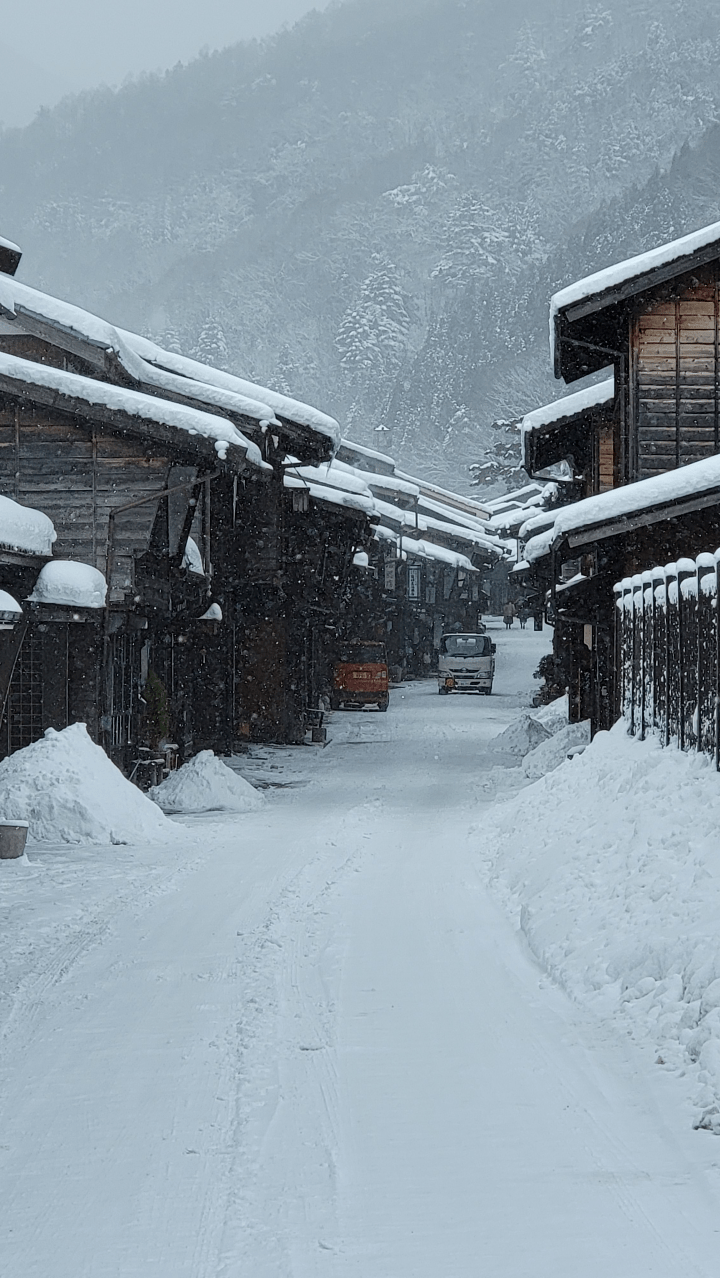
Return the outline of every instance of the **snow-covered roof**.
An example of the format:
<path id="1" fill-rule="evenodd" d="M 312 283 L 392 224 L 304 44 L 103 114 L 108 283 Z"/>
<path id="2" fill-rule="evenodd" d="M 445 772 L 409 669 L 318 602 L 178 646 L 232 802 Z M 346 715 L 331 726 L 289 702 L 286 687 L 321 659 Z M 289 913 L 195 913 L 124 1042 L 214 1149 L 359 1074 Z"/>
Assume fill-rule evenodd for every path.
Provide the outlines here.
<path id="1" fill-rule="evenodd" d="M 402 548 L 408 556 L 413 555 L 428 560 L 441 562 L 464 571 L 476 571 L 470 560 L 463 555 L 422 539 L 418 540 L 403 537 Z"/>
<path id="2" fill-rule="evenodd" d="M 48 366 L 25 360 L 0 351 L 0 378 L 24 386 L 39 386 L 63 396 L 92 405 L 96 405 L 212 440 L 217 454 L 224 460 L 230 445 L 237 447 L 245 453 L 248 462 L 262 468 L 268 468 L 256 444 L 245 437 L 230 421 L 194 408 Z"/>
<path id="3" fill-rule="evenodd" d="M 559 512 L 559 508 L 553 508 L 555 509 L 542 511 L 541 513 L 531 515 L 520 528 L 518 534 L 520 540 L 527 541 L 538 533 L 554 525 L 556 519 Z"/>
<path id="4" fill-rule="evenodd" d="M 528 435 L 568 419 L 613 402 L 615 393 L 613 376 L 595 385 L 586 388 L 530 412 L 522 419 L 521 428 L 523 443 Z"/>
<path id="5" fill-rule="evenodd" d="M 585 499 L 560 509 L 554 524 L 554 537 L 558 539 L 573 532 L 616 521 L 671 503 L 678 503 L 720 489 L 720 456 L 714 456 L 647 479 L 639 481 Z"/>
<path id="6" fill-rule="evenodd" d="M 543 492 L 545 484 L 539 481 L 531 481 L 530 483 L 487 502 L 486 507 L 489 516 L 495 513 L 501 513 L 508 509 L 527 505 L 530 498 Z"/>
<path id="7" fill-rule="evenodd" d="M 137 382 L 176 392 L 252 418 L 262 424 L 273 423 L 276 413 L 313 430 L 337 443 L 340 438 L 339 426 L 332 418 L 307 405 L 194 360 L 167 351 L 145 338 L 115 326 L 90 312 L 23 284 L 8 276 L 0 275 L 0 308 L 8 317 L 18 317 L 21 325 L 23 312 L 48 322 L 53 326 L 115 355 L 123 368 Z"/>
<path id="8" fill-rule="evenodd" d="M 0 547 L 11 550 L 41 556 L 50 556 L 56 537 L 54 526 L 48 516 L 37 510 L 22 505 L 5 496 L 0 496 Z"/>
<path id="9" fill-rule="evenodd" d="M 486 518 L 481 518 L 429 497 L 422 493 L 418 501 L 418 507 L 423 512 L 429 512 L 455 524 L 478 531 L 489 531 L 489 524 Z"/>
<path id="10" fill-rule="evenodd" d="M 634 282 L 638 283 L 638 291 L 645 286 L 645 277 L 656 270 L 691 257 L 700 250 L 716 245 L 720 255 L 720 222 L 716 222 L 680 238 L 594 273 L 562 289 L 551 298 L 550 309 L 550 332 L 551 358 L 554 365 L 557 322 L 559 313 L 576 304 L 588 301 L 592 298 L 598 298 L 598 310 L 602 304 L 602 296 L 609 291 Z"/>
<path id="11" fill-rule="evenodd" d="M 532 497 L 526 506 L 515 506 L 514 510 L 505 511 L 505 515 L 494 515 L 490 521 L 490 527 L 495 529 L 496 533 L 517 533 L 518 528 L 522 527 L 531 514 L 532 510 L 538 506 L 542 506 L 542 496 Z"/>
<path id="12" fill-rule="evenodd" d="M 314 483 L 290 473 L 285 473 L 283 478 L 284 486 L 289 489 L 302 489 L 308 492 L 313 499 L 322 501 L 328 504 L 361 511 L 369 516 L 375 514 L 375 506 L 372 498 L 364 495 L 323 484 Z"/>
<path id="13" fill-rule="evenodd" d="M 145 338 L 122 329 L 117 329 L 120 335 L 135 353 L 148 363 L 190 379 L 247 397 L 269 407 L 277 415 L 304 426 L 329 439 L 336 449 L 341 438 L 339 425 L 335 419 L 310 406 L 285 395 L 186 357 L 167 351 Z"/>
<path id="14" fill-rule="evenodd" d="M 416 499 L 420 498 L 420 490 L 417 484 L 402 480 L 393 475 L 387 475 L 368 472 L 363 472 L 367 483 L 370 488 L 409 497 Z"/>
<path id="15" fill-rule="evenodd" d="M 549 553 L 551 547 L 555 537 L 555 530 L 553 525 L 548 529 L 538 534 L 526 542 L 523 549 L 524 558 L 527 563 L 531 564 L 542 558 Z"/>
<path id="16" fill-rule="evenodd" d="M 21 254 L 22 251 L 19 246 L 10 240 L 0 236 L 0 247 L 15 253 Z"/>
<path id="17" fill-rule="evenodd" d="M 374 525 L 373 532 L 373 536 L 376 540 L 391 542 L 397 547 L 398 545 L 398 535 L 393 531 L 382 524 Z"/>
<path id="18" fill-rule="evenodd" d="M 358 457 L 374 465 L 380 465 L 391 474 L 395 472 L 395 462 L 393 458 L 385 454 L 342 437 L 338 450 L 338 454 L 342 460 L 347 460 L 347 456 Z"/>
<path id="19" fill-rule="evenodd" d="M 334 462 L 322 464 L 318 466 L 299 466 L 288 469 L 287 473 L 316 484 L 320 484 L 354 493 L 360 493 L 367 497 L 372 499 L 371 490 L 361 477 L 359 473 L 348 467 L 341 468 Z"/>
<path id="20" fill-rule="evenodd" d="M 32 593 L 29 597 L 30 602 L 76 607 L 99 609 L 104 608 L 107 594 L 107 584 L 104 575 L 93 566 L 76 561 L 56 560 L 44 565 L 37 579 Z"/>
<path id="21" fill-rule="evenodd" d="M 423 479 L 396 469 L 395 473 L 398 478 L 405 480 L 419 487 L 421 494 L 434 498 L 443 504 L 456 508 L 481 520 L 485 518 L 486 507 L 480 505 L 472 499 L 450 491 Z"/>

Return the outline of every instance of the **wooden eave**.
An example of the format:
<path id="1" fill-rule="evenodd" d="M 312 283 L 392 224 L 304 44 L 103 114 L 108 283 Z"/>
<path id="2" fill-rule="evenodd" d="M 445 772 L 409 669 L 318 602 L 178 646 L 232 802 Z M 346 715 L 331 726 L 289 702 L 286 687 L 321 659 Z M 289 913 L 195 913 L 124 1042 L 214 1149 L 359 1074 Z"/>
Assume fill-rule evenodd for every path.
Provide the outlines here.
<path id="1" fill-rule="evenodd" d="M 627 318 L 631 310 L 636 309 L 640 298 L 646 305 L 657 290 L 720 259 L 720 243 L 716 242 L 701 249 L 572 303 L 558 311 L 555 317 L 555 376 L 570 383 L 608 366 L 627 353 Z"/>
<path id="2" fill-rule="evenodd" d="M 602 425 L 614 422 L 615 418 L 614 402 L 609 402 L 557 420 L 528 432 L 524 435 L 522 454 L 524 468 L 532 478 L 534 472 L 558 463 L 574 454 L 580 444 Z"/>
<path id="3" fill-rule="evenodd" d="M 565 534 L 554 544 L 556 549 L 564 543 L 572 550 L 619 536 L 660 523 L 673 521 L 695 512 L 716 508 L 720 511 L 720 486 L 713 490 L 697 496 L 680 499 L 651 507 L 643 511 L 624 516 Z"/>
<path id="4" fill-rule="evenodd" d="M 14 314 L 2 312 L 10 322 L 17 321 L 21 335 L 30 335 L 56 348 L 83 360 L 104 380 L 112 384 L 140 390 L 145 394 L 189 407 L 205 406 L 203 410 L 218 413 L 217 406 L 197 393 L 183 395 L 180 389 L 167 390 L 149 382 L 138 381 L 128 373 L 118 358 L 116 352 L 90 337 L 82 335 L 57 321 L 50 321 L 18 304 Z M 303 464 L 316 464 L 333 459 L 334 451 L 333 441 L 327 437 L 285 417 L 277 416 L 277 424 L 270 429 L 282 442 L 284 451 L 298 457 Z M 221 413 L 244 433 L 259 442 L 260 424 L 255 418 L 223 408 Z M 208 386 L 208 396 L 214 388 Z"/>
<path id="5" fill-rule="evenodd" d="M 213 469 L 220 468 L 239 476 L 252 473 L 266 477 L 270 474 L 247 462 L 245 453 L 236 445 L 228 443 L 228 454 L 225 460 L 220 458 L 215 448 L 215 442 L 198 434 L 192 435 L 180 428 L 160 423 L 67 395 L 51 388 L 31 384 L 0 374 L 0 394 L 21 402 L 40 406 L 60 413 L 64 416 L 85 421 L 99 427 L 107 434 L 127 436 L 155 446 L 165 452 L 186 458 L 190 464 L 204 461 Z"/>
<path id="6" fill-rule="evenodd" d="M 17 336 L 30 335 L 56 348 L 81 359 L 95 370 L 111 381 L 116 371 L 117 360 L 112 361 L 109 349 L 88 337 L 80 336 L 73 330 L 55 321 L 51 322 L 19 304 L 14 313 L 7 312 L 0 307 L 0 312 L 10 323 L 17 322 L 19 330 Z M 132 385 L 126 374 L 121 384 Z"/>
<path id="7" fill-rule="evenodd" d="M 40 555 L 0 545 L 0 567 L 6 565 L 14 567 L 21 567 L 31 569 L 35 569 L 39 572 L 44 565 L 52 559 L 52 555 Z"/>
<path id="8" fill-rule="evenodd" d="M 277 413 L 276 416 L 279 426 L 268 426 L 270 433 L 277 436 L 284 452 L 298 458 L 299 462 L 304 465 L 316 465 L 333 459 L 335 451 L 333 441 L 328 437 Z"/>

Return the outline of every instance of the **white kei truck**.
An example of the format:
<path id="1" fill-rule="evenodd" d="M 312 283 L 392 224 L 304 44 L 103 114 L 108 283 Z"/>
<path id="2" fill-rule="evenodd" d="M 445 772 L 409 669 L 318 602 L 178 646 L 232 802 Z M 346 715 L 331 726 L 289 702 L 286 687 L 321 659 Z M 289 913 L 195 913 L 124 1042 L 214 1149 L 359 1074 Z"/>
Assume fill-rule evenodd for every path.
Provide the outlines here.
<path id="1" fill-rule="evenodd" d="M 473 692 L 490 695 L 494 678 L 496 646 L 486 634 L 470 633 L 443 634 L 440 644 L 438 671 L 438 691 L 442 696 L 454 692 Z"/>

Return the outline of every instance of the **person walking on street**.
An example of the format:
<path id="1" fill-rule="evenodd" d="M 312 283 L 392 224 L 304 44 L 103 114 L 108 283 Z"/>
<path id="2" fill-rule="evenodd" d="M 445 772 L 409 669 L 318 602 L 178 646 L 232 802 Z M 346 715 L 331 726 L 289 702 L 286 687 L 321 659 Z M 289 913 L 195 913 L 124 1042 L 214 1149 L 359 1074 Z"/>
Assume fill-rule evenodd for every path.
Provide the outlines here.
<path id="1" fill-rule="evenodd" d="M 509 599 L 503 607 L 503 617 L 505 625 L 508 630 L 512 627 L 517 610 L 513 601 Z"/>

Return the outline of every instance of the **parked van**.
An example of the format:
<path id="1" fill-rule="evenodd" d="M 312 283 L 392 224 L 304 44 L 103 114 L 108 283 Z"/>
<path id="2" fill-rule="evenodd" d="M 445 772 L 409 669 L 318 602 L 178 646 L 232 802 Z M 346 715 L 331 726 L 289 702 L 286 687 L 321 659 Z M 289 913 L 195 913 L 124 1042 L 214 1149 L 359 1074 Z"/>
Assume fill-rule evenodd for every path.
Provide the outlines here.
<path id="1" fill-rule="evenodd" d="M 496 646 L 487 635 L 475 633 L 444 634 L 441 639 L 438 668 L 439 694 L 447 694 L 454 691 L 491 694 L 494 674 Z"/>
<path id="2" fill-rule="evenodd" d="M 377 704 L 379 711 L 387 711 L 389 703 L 389 682 L 386 649 L 384 643 L 372 641 L 353 641 L 341 649 L 334 671 L 334 685 L 331 697 L 331 708 L 336 709 L 349 705 Z"/>

